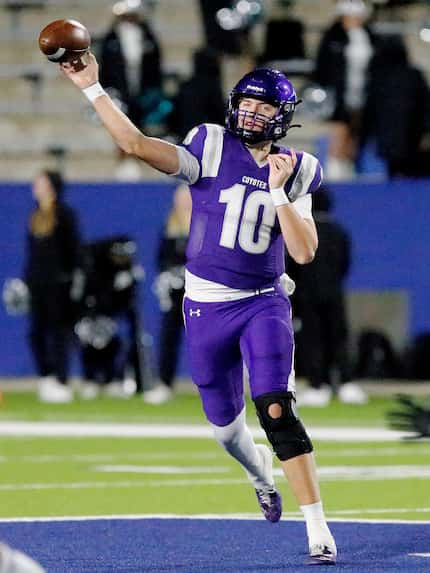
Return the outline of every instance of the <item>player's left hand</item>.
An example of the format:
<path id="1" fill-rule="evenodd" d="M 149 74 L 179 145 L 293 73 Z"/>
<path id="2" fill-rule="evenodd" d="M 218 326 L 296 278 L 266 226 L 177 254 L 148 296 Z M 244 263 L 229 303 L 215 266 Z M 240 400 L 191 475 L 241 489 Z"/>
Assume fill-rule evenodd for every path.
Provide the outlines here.
<path id="1" fill-rule="evenodd" d="M 276 154 L 269 154 L 267 159 L 269 164 L 269 188 L 275 188 L 283 187 L 293 173 L 297 161 L 296 152 L 292 149 L 290 151 L 291 155 L 282 153 Z"/>

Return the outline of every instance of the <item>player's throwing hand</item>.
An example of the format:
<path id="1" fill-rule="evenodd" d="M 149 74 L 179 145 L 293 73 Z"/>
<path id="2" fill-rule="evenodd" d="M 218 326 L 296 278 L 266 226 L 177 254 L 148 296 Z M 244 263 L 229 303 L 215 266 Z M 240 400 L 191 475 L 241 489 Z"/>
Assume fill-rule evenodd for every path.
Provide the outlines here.
<path id="1" fill-rule="evenodd" d="M 83 89 L 87 88 L 92 85 L 97 84 L 99 80 L 99 67 L 95 57 L 90 51 L 82 57 L 85 68 L 80 71 L 76 71 L 72 65 L 68 62 L 61 63 L 59 66 L 61 70 L 78 88 Z"/>

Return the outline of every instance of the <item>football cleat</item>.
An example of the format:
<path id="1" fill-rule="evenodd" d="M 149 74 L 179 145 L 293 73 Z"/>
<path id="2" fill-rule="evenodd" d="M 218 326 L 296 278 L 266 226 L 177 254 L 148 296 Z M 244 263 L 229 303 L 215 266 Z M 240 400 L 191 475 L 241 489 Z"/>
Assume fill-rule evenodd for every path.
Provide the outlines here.
<path id="1" fill-rule="evenodd" d="M 282 513 L 282 500 L 281 496 L 273 486 L 269 488 L 260 489 L 256 489 L 256 494 L 259 505 L 264 516 L 267 520 L 273 523 L 277 522 L 280 520 Z"/>
<path id="2" fill-rule="evenodd" d="M 331 548 L 324 544 L 313 545 L 310 549 L 310 554 L 307 563 L 309 565 L 336 565 L 337 553 L 335 548 Z"/>
<path id="3" fill-rule="evenodd" d="M 261 510 L 264 516 L 268 521 L 275 522 L 280 520 L 282 513 L 282 499 L 274 484 L 272 467 L 273 463 L 273 456 L 269 447 L 264 444 L 256 444 L 257 451 L 262 461 L 264 474 L 264 478 L 256 479 L 256 476 L 247 472 L 248 477 L 253 484 L 255 488 L 257 499 Z"/>

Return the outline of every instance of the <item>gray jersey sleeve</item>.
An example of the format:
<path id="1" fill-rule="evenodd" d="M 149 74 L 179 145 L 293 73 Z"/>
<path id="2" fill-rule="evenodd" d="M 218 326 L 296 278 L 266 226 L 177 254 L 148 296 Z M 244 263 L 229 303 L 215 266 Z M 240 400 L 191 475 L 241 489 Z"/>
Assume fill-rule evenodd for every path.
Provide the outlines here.
<path id="1" fill-rule="evenodd" d="M 194 156 L 185 148 L 177 145 L 176 148 L 178 156 L 179 164 L 179 170 L 175 173 L 171 175 L 191 185 L 195 183 L 199 177 L 200 171 L 200 167 L 198 159 Z"/>

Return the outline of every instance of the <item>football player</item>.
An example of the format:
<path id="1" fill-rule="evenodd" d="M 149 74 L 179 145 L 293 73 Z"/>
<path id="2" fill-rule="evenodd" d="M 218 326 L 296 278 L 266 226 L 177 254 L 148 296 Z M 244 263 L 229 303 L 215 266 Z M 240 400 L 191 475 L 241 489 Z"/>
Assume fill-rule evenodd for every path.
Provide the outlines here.
<path id="1" fill-rule="evenodd" d="M 316 473 L 312 443 L 296 411 L 293 361 L 294 345 L 290 303 L 284 288 L 284 246 L 300 265 L 313 260 L 318 242 L 312 211 L 312 193 L 320 186 L 322 174 L 318 160 L 309 154 L 274 144 L 287 134 L 298 101 L 293 86 L 281 72 L 270 69 L 258 69 L 244 76 L 232 90 L 229 100 L 225 126 L 206 124 L 196 126 L 179 146 L 141 133 L 114 104 L 98 82 L 98 66 L 94 56 L 89 53 L 86 68 L 76 73 L 68 63 L 60 64 L 63 71 L 87 96 L 116 143 L 127 153 L 135 156 L 162 172 L 183 180 L 190 186 L 193 206 L 187 254 L 184 312 L 192 379 L 199 389 L 204 411 L 218 441 L 243 467 L 256 491 L 258 502 L 266 519 L 274 523 L 281 518 L 281 497 L 275 486 L 272 474 L 272 453 L 266 445 L 256 445 L 246 424 L 243 382 L 243 361 L 248 369 L 251 394 L 258 416 L 304 515 L 312 564 L 333 564 L 336 560 L 336 545 L 325 520 Z"/>

